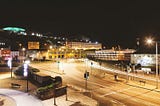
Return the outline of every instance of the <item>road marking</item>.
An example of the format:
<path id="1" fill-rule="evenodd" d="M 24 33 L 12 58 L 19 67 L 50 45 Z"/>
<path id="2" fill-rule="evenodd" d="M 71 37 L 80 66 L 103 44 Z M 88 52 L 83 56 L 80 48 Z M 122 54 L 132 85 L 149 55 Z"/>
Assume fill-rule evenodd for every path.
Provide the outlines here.
<path id="1" fill-rule="evenodd" d="M 123 106 L 127 106 L 125 104 L 120 102 L 116 100 L 111 100 L 112 103 L 117 104 Z"/>
<path id="2" fill-rule="evenodd" d="M 123 89 L 122 89 L 115 91 L 111 91 L 113 92 L 107 93 L 105 94 L 100 96 L 100 97 L 104 97 L 105 96 L 114 94 L 122 92 L 133 88 L 131 87 Z"/>

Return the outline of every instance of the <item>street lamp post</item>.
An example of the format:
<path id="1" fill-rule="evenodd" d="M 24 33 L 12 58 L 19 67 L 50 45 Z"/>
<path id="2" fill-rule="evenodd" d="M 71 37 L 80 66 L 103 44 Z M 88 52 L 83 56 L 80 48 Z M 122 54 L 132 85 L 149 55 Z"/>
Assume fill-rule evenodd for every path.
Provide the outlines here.
<path id="1" fill-rule="evenodd" d="M 28 87 L 29 89 L 28 84 L 28 79 L 29 81 L 28 77 L 29 71 L 28 70 L 28 66 L 30 62 L 29 60 L 26 60 L 24 66 L 24 76 L 26 76 L 27 81 L 26 92 L 28 92 Z"/>
<path id="2" fill-rule="evenodd" d="M 91 62 L 91 75 L 92 73 L 92 68 L 93 62 Z"/>
<path id="3" fill-rule="evenodd" d="M 86 69 L 84 74 L 85 82 L 85 88 L 87 91 L 87 81 L 89 77 L 89 71 L 88 73 Z"/>
<path id="4" fill-rule="evenodd" d="M 58 71 L 60 71 L 60 61 L 56 62 L 58 63 Z"/>
<path id="5" fill-rule="evenodd" d="M 156 88 L 158 88 L 158 42 L 156 42 Z"/>
<path id="6" fill-rule="evenodd" d="M 158 89 L 158 43 L 159 42 L 155 41 L 156 45 L 156 89 Z M 152 39 L 148 39 L 147 42 L 149 44 L 151 44 L 153 42 Z"/>
<path id="7" fill-rule="evenodd" d="M 12 58 L 8 58 L 8 62 L 7 63 L 11 73 L 11 79 L 12 77 Z"/>
<path id="8" fill-rule="evenodd" d="M 25 54 L 26 53 L 24 53 L 26 49 L 24 48 L 22 48 L 22 55 L 23 57 L 22 62 L 24 62 Z"/>

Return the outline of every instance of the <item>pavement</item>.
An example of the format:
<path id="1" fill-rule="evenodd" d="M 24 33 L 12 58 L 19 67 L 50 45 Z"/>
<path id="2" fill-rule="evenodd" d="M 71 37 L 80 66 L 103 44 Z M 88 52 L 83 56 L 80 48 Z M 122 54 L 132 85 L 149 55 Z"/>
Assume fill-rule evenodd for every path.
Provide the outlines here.
<path id="1" fill-rule="evenodd" d="M 29 92 L 26 92 L 26 80 L 22 80 L 14 78 L 10 78 L 10 72 L 1 72 L 0 75 L 0 106 L 54 106 L 52 105 L 61 106 L 96 106 L 98 105 L 96 100 L 93 99 L 88 97 L 88 96 L 83 95 L 83 93 L 76 90 L 71 87 L 68 87 L 67 90 L 67 96 L 68 100 L 66 100 L 66 95 L 61 96 L 56 98 L 54 103 L 54 98 L 49 99 L 45 100 L 41 100 L 36 97 L 35 95 L 35 91 L 37 88 L 36 86 L 29 82 Z M 11 87 L 11 83 L 17 83 L 21 85 L 21 87 L 19 88 L 13 88 Z"/>
<path id="2" fill-rule="evenodd" d="M 68 95 L 68 100 L 66 101 L 66 95 L 56 98 L 56 102 L 54 102 L 54 98 L 43 100 L 38 99 L 35 95 L 35 91 L 37 88 L 35 85 L 29 82 L 29 92 L 26 92 L 26 80 L 22 80 L 14 78 L 10 78 L 10 72 L 0 72 L 0 106 L 54 106 L 52 105 L 61 106 L 96 106 L 98 105 L 97 101 L 93 99 L 88 97 L 83 94 L 86 91 L 80 90 L 82 89 L 75 88 L 75 86 L 70 85 L 69 84 L 67 93 Z M 145 89 L 152 90 L 159 92 L 160 92 L 160 87 L 157 89 L 155 85 L 141 82 L 133 80 L 129 80 L 125 83 L 128 85 L 138 87 Z M 17 83 L 21 85 L 21 87 L 19 88 L 11 88 L 11 83 Z M 118 78 L 118 80 L 125 80 L 122 82 L 125 82 L 127 80 L 125 79 Z M 1 105 L 2 101 L 3 99 L 4 105 Z M 113 79 L 114 81 L 114 78 Z"/>
<path id="3" fill-rule="evenodd" d="M 132 86 L 141 88 L 154 91 L 159 92 L 160 92 L 160 88 L 157 88 L 156 85 L 149 84 L 146 82 L 134 81 L 133 79 L 132 81 L 130 80 L 125 84 Z"/>
<path id="4" fill-rule="evenodd" d="M 29 93 L 25 93 L 17 90 L 7 89 L 0 89 L 1 96 L 2 95 L 3 95 L 9 98 L 12 98 L 14 101 L 11 102 L 15 104 L 16 102 L 16 106 L 43 106 L 42 102 L 33 96 L 28 94 Z M 4 105 L 2 106 L 7 106 L 5 104 L 7 103 L 4 101 Z"/>
<path id="5" fill-rule="evenodd" d="M 2 106 L 54 106 L 52 105 L 61 106 L 97 106 L 97 102 L 94 100 L 88 97 L 83 95 L 78 92 L 69 91 L 68 98 L 68 100 L 66 100 L 66 96 L 65 95 L 57 98 L 55 99 L 55 103 L 53 98 L 42 101 L 38 99 L 34 96 L 29 94 L 29 93 L 22 92 L 17 90 L 7 89 L 0 89 L 0 91 L 1 95 L 6 96 L 5 97 L 5 100 L 3 97 L 4 103 L 4 105 Z M 10 98 L 14 100 L 12 101 L 8 101 L 9 98 L 10 100 Z M 0 99 L 1 97 L 0 95 Z"/>
<path id="6" fill-rule="evenodd" d="M 124 82 L 124 84 L 128 84 L 127 85 L 140 88 L 154 91 L 159 92 L 160 92 L 160 86 L 158 86 L 158 89 L 156 83 L 152 83 L 152 85 L 149 81 L 142 79 L 144 80 L 140 79 L 142 80 L 138 79 L 140 80 L 129 78 L 131 79 L 127 80 L 123 78 L 118 77 L 117 80 L 114 80 L 116 79 L 112 77 L 111 79 L 116 81 L 118 82 L 121 81 L 119 82 Z"/>

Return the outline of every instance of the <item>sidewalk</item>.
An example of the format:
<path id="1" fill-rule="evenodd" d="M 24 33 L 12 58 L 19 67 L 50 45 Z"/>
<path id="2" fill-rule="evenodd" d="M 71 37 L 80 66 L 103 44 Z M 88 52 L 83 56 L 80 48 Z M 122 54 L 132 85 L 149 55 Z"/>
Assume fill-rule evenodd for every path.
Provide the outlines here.
<path id="1" fill-rule="evenodd" d="M 154 91 L 159 92 L 160 92 L 160 87 L 158 88 L 156 88 L 156 85 L 150 84 L 146 81 L 144 80 L 136 80 L 129 78 L 131 79 L 127 80 L 123 78 L 118 78 L 117 82 L 118 81 L 120 81 L 130 86 L 141 88 Z M 113 80 L 114 80 L 114 79 L 112 76 Z M 144 82 L 143 83 L 143 81 L 144 81 Z"/>
<path id="2" fill-rule="evenodd" d="M 85 96 L 79 92 L 74 91 L 70 89 L 68 91 L 68 99 L 66 102 L 66 95 L 56 98 L 56 105 L 59 106 L 95 106 L 99 105 L 96 103 L 98 102 L 94 100 L 86 96 Z M 54 102 L 54 99 L 52 98 L 53 99 L 44 100 L 43 102 L 44 106 L 51 106 L 51 103 L 53 106 Z"/>
<path id="3" fill-rule="evenodd" d="M 129 80 L 126 84 L 128 85 L 137 87 L 149 90 L 154 90 L 152 91 L 160 92 L 160 89 L 155 87 L 157 86 L 156 85 L 152 85 L 144 82 L 140 82 L 132 80 Z"/>
<path id="4" fill-rule="evenodd" d="M 56 106 L 97 106 L 97 102 L 94 100 L 77 92 L 72 91 L 72 90 L 68 92 L 68 99 L 66 102 L 66 97 L 65 95 L 60 97 L 56 98 L 56 102 L 54 104 L 54 98 L 53 98 L 46 100 L 42 101 L 36 98 L 36 97 L 20 91 L 8 89 L 0 89 L 0 91 L 1 95 L 5 96 L 5 99 L 3 99 L 4 101 L 4 105 L 2 106 L 54 106 L 52 105 L 56 104 Z M 9 100 L 11 98 L 14 100 Z M 11 105 L 6 105 L 9 104 Z"/>
<path id="5" fill-rule="evenodd" d="M 43 106 L 42 102 L 33 96 L 31 95 L 27 95 L 29 94 L 20 91 L 8 89 L 0 89 L 0 94 L 1 94 L 9 98 L 11 98 L 15 101 L 11 103 L 14 103 L 15 104 L 16 102 L 16 106 Z M 7 103 L 5 101 L 7 100 L 5 100 L 4 103 L 4 105 L 2 106 L 8 106 L 6 105 Z M 12 105 L 10 106 L 15 106 L 13 105 Z"/>
<path id="6" fill-rule="evenodd" d="M 0 95 L 1 95 L 5 96 L 4 106 L 15 106 L 15 103 L 18 106 L 52 106 L 54 105 L 54 98 L 49 99 L 45 100 L 39 100 L 34 94 L 35 89 L 36 91 L 36 86 L 29 82 L 29 91 L 28 93 L 24 92 L 26 91 L 26 80 L 21 80 L 13 78 L 11 80 L 10 76 L 10 72 L 9 71 L 7 75 L 6 73 L 4 78 L 3 74 L 1 72 L 0 77 Z M 80 92 L 76 92 L 75 90 L 68 87 L 68 92 L 67 90 L 68 95 L 68 99 L 66 102 L 66 96 L 61 96 L 57 98 L 56 97 L 56 102 L 55 104 L 58 106 L 97 106 L 97 101 L 84 95 Z M 19 88 L 11 88 L 11 84 L 12 82 L 20 84 L 22 86 Z M 8 99 L 13 99 L 9 101 L 13 103 L 9 103 L 14 105 L 6 105 L 10 102 L 6 102 L 10 100 Z M 1 99 L 1 96 L 0 97 Z"/>

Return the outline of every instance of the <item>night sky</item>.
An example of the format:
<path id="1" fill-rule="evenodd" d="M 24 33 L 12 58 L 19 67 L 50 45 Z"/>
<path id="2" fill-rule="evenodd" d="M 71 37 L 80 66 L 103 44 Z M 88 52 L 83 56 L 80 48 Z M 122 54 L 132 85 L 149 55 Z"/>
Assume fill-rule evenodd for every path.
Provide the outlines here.
<path id="1" fill-rule="evenodd" d="M 160 33 L 160 3 L 153 0 L 151 0 L 148 2 L 145 0 L 103 0 L 105 1 L 97 0 L 40 0 L 1 0 L 0 5 L 0 28 L 8 26 L 16 26 L 21 27 L 26 29 L 43 33 L 51 32 L 52 33 L 61 33 L 72 34 L 76 36 L 76 34 L 85 35 L 89 37 L 93 40 L 97 40 L 107 46 L 114 46 L 119 45 L 126 48 L 126 47 L 131 48 L 136 45 L 136 39 L 138 36 L 141 40 L 146 36 L 152 36 L 157 38 Z"/>

